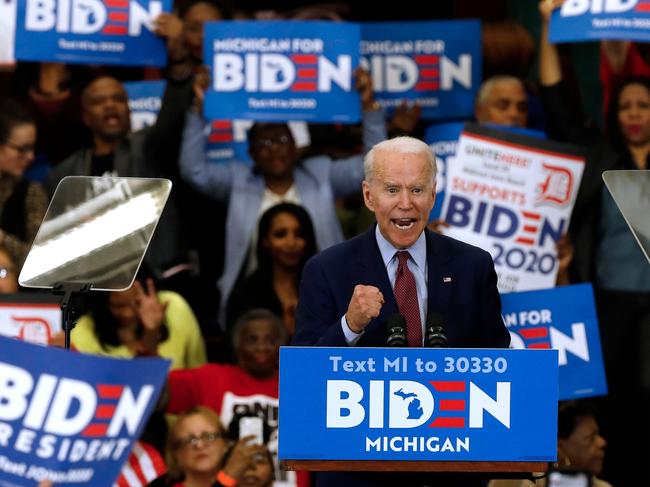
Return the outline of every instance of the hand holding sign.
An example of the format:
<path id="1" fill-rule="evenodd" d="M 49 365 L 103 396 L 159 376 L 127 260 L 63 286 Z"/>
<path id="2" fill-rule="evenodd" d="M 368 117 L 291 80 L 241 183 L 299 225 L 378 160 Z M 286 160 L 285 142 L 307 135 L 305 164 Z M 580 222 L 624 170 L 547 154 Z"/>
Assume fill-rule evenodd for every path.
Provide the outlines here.
<path id="1" fill-rule="evenodd" d="M 169 64 L 178 64 L 188 60 L 189 54 L 184 42 L 182 34 L 183 30 L 183 23 L 181 19 L 174 14 L 162 12 L 153 22 L 154 32 L 167 40 L 167 47 L 169 60 Z"/>
<path id="2" fill-rule="evenodd" d="M 558 274 L 556 280 L 556 285 L 566 285 L 570 283 L 569 271 L 569 267 L 573 259 L 574 253 L 574 247 L 569 235 L 565 233 L 561 237 L 556 243 L 558 263 Z"/>
<path id="3" fill-rule="evenodd" d="M 560 7 L 565 0 L 542 0 L 539 4 L 539 9 L 541 17 L 543 24 L 548 24 L 552 13 L 555 9 Z"/>
<path id="4" fill-rule="evenodd" d="M 357 68 L 355 71 L 355 86 L 360 95 L 362 107 L 362 111 L 372 111 L 374 108 L 375 102 L 374 98 L 372 80 L 369 72 L 362 68 Z"/>

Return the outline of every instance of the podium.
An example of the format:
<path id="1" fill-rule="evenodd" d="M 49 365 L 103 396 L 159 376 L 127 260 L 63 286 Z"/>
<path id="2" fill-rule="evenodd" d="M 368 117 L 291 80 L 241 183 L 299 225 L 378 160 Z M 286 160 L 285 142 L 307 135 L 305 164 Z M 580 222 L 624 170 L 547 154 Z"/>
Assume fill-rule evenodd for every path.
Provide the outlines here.
<path id="1" fill-rule="evenodd" d="M 557 442 L 558 355 L 556 350 L 384 348 L 281 347 L 280 355 L 279 459 L 286 469 L 317 471 L 431 472 L 539 472 L 548 470 L 548 464 L 556 460 Z"/>

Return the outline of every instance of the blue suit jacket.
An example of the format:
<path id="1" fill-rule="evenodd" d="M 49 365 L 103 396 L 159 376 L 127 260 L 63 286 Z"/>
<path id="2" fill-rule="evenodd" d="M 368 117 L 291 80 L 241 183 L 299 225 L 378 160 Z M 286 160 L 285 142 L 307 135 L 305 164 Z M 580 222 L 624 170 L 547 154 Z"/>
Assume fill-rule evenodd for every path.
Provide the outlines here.
<path id="1" fill-rule="evenodd" d="M 356 346 L 386 347 L 385 321 L 398 310 L 391 285 L 377 244 L 374 228 L 368 232 L 325 250 L 309 260 L 303 271 L 296 317 L 296 331 L 292 345 L 347 346 L 340 323 L 341 318 L 346 312 L 355 286 L 359 284 L 375 286 L 381 290 L 385 300 L 380 315 L 369 323 Z M 508 348 L 511 338 L 501 318 L 501 304 L 496 285 L 497 279 L 491 255 L 481 249 L 426 230 L 428 277 L 428 313 L 437 312 L 443 314 L 449 347 L 486 348 Z M 466 487 L 486 485 L 485 477 L 481 475 L 455 474 L 418 474 L 379 472 L 325 472 L 317 474 L 317 486 L 347 487 L 410 486 L 437 485 Z"/>
<path id="2" fill-rule="evenodd" d="M 375 286 L 381 290 L 385 300 L 380 315 L 369 323 L 356 346 L 382 347 L 386 345 L 386 320 L 398 310 L 391 285 L 377 244 L 374 228 L 368 232 L 325 250 L 311 259 L 304 267 L 296 316 L 296 329 L 293 345 L 348 346 L 340 325 L 341 317 L 345 314 L 355 286 L 359 284 Z M 435 312 L 442 314 L 450 347 L 475 348 L 508 348 L 511 339 L 501 317 L 501 304 L 496 285 L 497 279 L 491 256 L 483 250 L 448 237 L 426 230 L 428 277 L 428 314 Z"/>

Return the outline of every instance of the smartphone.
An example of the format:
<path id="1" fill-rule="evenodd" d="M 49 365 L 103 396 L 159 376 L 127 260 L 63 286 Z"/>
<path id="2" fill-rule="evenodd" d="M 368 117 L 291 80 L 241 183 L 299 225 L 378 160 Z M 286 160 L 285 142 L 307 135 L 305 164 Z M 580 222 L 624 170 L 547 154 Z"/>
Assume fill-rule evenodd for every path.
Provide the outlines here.
<path id="1" fill-rule="evenodd" d="M 581 472 L 557 471 L 550 471 L 548 479 L 548 487 L 591 487 L 591 478 L 587 473 Z"/>
<path id="2" fill-rule="evenodd" d="M 259 417 L 246 416 L 239 419 L 239 439 L 249 436 L 254 436 L 248 443 L 262 445 L 263 443 L 263 419 Z"/>

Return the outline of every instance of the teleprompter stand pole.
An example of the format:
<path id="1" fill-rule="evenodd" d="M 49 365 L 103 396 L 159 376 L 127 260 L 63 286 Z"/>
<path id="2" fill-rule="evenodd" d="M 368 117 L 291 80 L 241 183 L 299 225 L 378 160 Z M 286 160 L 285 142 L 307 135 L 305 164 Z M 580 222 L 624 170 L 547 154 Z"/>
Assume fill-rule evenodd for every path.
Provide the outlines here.
<path id="1" fill-rule="evenodd" d="M 90 291 L 92 284 L 72 283 L 61 283 L 54 286 L 53 290 L 54 294 L 62 294 L 63 296 L 61 303 L 62 317 L 62 325 L 65 337 L 65 349 L 70 350 L 70 341 L 71 331 L 74 327 L 76 323 L 75 315 L 74 314 L 75 310 L 74 305 L 71 301 L 73 296 L 80 294 L 84 294 Z"/>

